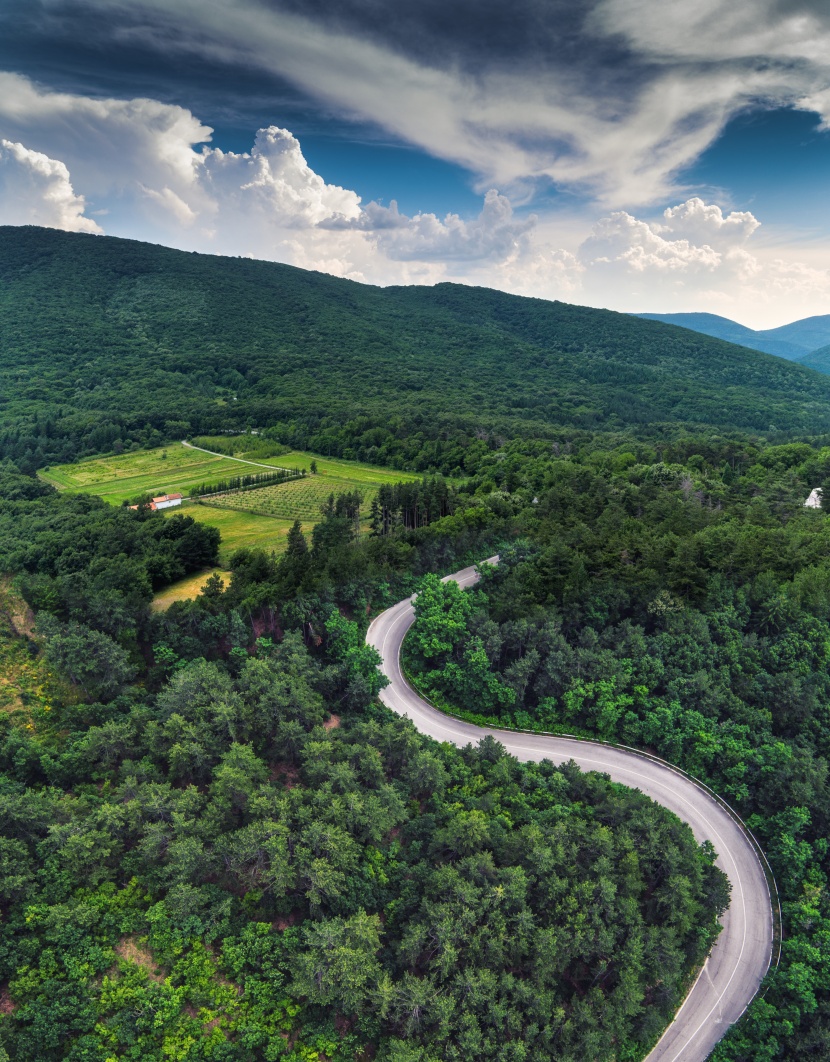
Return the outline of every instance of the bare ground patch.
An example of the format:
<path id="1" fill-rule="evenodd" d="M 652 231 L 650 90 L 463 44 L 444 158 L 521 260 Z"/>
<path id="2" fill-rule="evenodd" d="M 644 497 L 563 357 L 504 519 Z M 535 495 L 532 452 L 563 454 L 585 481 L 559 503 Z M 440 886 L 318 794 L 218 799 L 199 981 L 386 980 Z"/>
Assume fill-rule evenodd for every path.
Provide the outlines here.
<path id="1" fill-rule="evenodd" d="M 280 782 L 285 789 L 290 789 L 301 783 L 298 767 L 290 764 L 281 763 L 273 766 L 269 773 L 269 779 L 273 782 Z"/>
<path id="2" fill-rule="evenodd" d="M 139 942 L 139 938 L 133 937 L 123 937 L 117 944 L 114 949 L 117 956 L 124 960 L 132 962 L 147 972 L 149 979 L 161 984 L 165 979 L 165 974 L 155 961 L 149 950 Z"/>
<path id="3" fill-rule="evenodd" d="M 8 985 L 0 986 L 0 1015 L 11 1015 L 17 1008 L 17 1004 L 14 1003 L 10 995 Z"/>
<path id="4" fill-rule="evenodd" d="M 0 576 L 0 606 L 7 615 L 13 633 L 19 636 L 35 640 L 35 632 L 34 627 L 35 619 L 34 612 L 20 595 L 14 592 L 10 575 Z"/>

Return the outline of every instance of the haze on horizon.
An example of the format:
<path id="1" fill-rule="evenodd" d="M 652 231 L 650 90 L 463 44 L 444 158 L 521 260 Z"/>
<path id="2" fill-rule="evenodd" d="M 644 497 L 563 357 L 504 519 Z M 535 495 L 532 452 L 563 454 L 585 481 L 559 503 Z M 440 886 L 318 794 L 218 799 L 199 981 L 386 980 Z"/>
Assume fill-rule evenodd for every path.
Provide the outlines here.
<path id="1" fill-rule="evenodd" d="M 830 311 L 830 278 L 826 250 L 830 226 L 826 189 L 830 143 L 830 10 L 819 0 L 737 0 L 727 8 L 710 0 L 586 0 L 518 0 L 509 10 L 488 0 L 415 0 L 400 11 L 366 0 L 32 0 L 25 9 L 0 2 L 0 224 L 35 224 L 135 238 L 191 250 L 272 259 L 374 283 L 429 283 L 451 280 L 626 311 L 718 313 L 759 329 Z"/>

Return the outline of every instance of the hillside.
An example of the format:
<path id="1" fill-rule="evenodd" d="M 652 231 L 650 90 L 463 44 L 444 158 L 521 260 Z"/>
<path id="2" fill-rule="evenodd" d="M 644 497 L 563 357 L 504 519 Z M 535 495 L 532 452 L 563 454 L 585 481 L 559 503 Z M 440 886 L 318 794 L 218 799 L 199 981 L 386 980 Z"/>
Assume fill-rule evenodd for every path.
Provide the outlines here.
<path id="1" fill-rule="evenodd" d="M 813 351 L 801 360 L 801 364 L 822 373 L 830 374 L 830 343 Z"/>
<path id="2" fill-rule="evenodd" d="M 509 434 L 549 432 L 554 426 L 598 430 L 684 422 L 753 430 L 830 431 L 830 382 L 814 372 L 713 339 L 626 315 L 456 285 L 381 289 L 273 263 L 192 254 L 126 240 L 27 227 L 1 227 L 0 232 L 0 406 L 4 425 L 0 453 L 33 468 L 135 443 L 155 445 L 186 434 L 292 421 L 317 434 L 315 447 L 325 452 L 323 434 L 359 416 L 365 418 L 352 432 L 361 456 L 386 433 L 421 431 L 432 437 L 478 426 Z"/>
<path id="3" fill-rule="evenodd" d="M 665 314 L 644 313 L 635 315 L 641 318 L 672 324 L 790 360 L 796 361 L 822 372 L 829 372 L 822 361 L 813 360 L 813 356 L 830 343 L 830 315 L 815 316 L 796 321 L 777 328 L 765 330 L 754 330 L 729 319 L 710 313 L 687 313 Z"/>

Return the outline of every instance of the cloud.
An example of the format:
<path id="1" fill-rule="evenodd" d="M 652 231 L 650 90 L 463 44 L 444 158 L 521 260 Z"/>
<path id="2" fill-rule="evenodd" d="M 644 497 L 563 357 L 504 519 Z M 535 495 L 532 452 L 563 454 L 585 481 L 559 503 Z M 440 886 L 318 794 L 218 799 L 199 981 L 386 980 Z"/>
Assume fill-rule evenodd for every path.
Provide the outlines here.
<path id="1" fill-rule="evenodd" d="M 252 152 L 241 154 L 206 148 L 201 157 L 203 172 L 200 176 L 206 192 L 241 213 L 261 219 L 267 217 L 284 226 L 302 228 L 313 226 L 337 219 L 348 224 L 360 216 L 360 197 L 353 191 L 329 184 L 309 167 L 303 155 L 299 142 L 288 130 L 273 126 L 258 130 Z"/>
<path id="2" fill-rule="evenodd" d="M 184 53 L 215 65 L 223 85 L 233 80 L 232 71 L 282 79 L 339 114 L 365 119 L 439 157 L 459 163 L 477 175 L 481 192 L 493 186 L 512 191 L 548 181 L 596 199 L 607 208 L 652 204 L 677 193 L 684 169 L 713 142 L 731 116 L 751 106 L 784 106 L 815 110 L 827 121 L 830 114 L 830 13 L 820 0 L 735 0 L 726 7 L 718 0 L 583 0 L 517 0 L 508 8 L 494 0 L 460 0 L 450 5 L 434 0 L 414 0 L 386 18 L 374 0 L 160 0 L 88 0 L 82 9 L 66 0 L 51 0 L 47 7 L 53 20 L 62 12 L 62 33 L 77 20 L 79 34 L 92 27 L 77 12 L 97 13 L 96 40 L 109 32 L 114 47 L 129 42 L 169 61 Z"/>
<path id="3" fill-rule="evenodd" d="M 71 184 L 69 172 L 64 163 L 39 152 L 31 150 L 20 143 L 2 139 L 0 143 L 0 224 L 32 224 L 78 232 L 98 233 L 102 231 L 95 221 L 84 216 L 85 204 L 83 195 L 76 195 Z"/>
<path id="4" fill-rule="evenodd" d="M 760 224 L 751 213 L 734 213 L 724 216 L 719 206 L 705 204 L 700 198 L 693 198 L 680 205 L 666 209 L 663 214 L 664 222 L 649 222 L 641 220 L 622 210 L 601 219 L 594 227 L 591 235 L 580 247 L 580 258 L 586 266 L 613 269 L 631 274 L 648 274 L 655 279 L 677 276 L 687 280 L 690 275 L 711 276 L 743 259 L 739 249 Z"/>
<path id="5" fill-rule="evenodd" d="M 725 215 L 717 204 L 706 204 L 700 197 L 693 197 L 683 203 L 666 209 L 663 214 L 665 222 L 658 231 L 669 233 L 675 238 L 685 238 L 693 242 L 716 246 L 735 246 L 745 243 L 760 228 L 760 223 L 751 212 L 734 211 Z"/>
<path id="6" fill-rule="evenodd" d="M 188 202 L 198 174 L 199 156 L 194 147 L 207 139 L 212 132 L 185 109 L 150 99 L 96 99 L 81 95 L 50 91 L 17 74 L 0 73 L 0 136 L 25 143 L 33 150 L 61 160 L 72 175 L 72 180 L 95 209 L 101 200 L 125 193 L 132 199 L 132 191 L 140 184 L 157 197 L 173 194 Z"/>
<path id="7" fill-rule="evenodd" d="M 401 214 L 394 200 L 388 208 L 372 201 L 349 222 L 340 215 L 323 224 L 325 228 L 342 229 L 349 228 L 375 234 L 377 248 L 394 261 L 486 262 L 509 259 L 521 253 L 526 244 L 526 238 L 538 220 L 535 214 L 522 218 L 516 217 L 509 199 L 492 188 L 485 194 L 481 213 L 468 221 L 451 212 L 442 219 L 433 213 L 420 213 L 411 218 Z"/>
<path id="8" fill-rule="evenodd" d="M 670 312 L 706 310 L 736 317 L 758 329 L 812 314 L 826 312 L 830 272 L 793 259 L 786 260 L 765 244 L 751 245 L 761 223 L 749 212 L 724 213 L 719 207 L 695 197 L 664 211 L 659 219 L 643 220 L 621 210 L 599 220 L 578 249 L 576 257 L 581 268 L 581 294 L 593 304 L 619 309 Z"/>
<path id="9" fill-rule="evenodd" d="M 0 74 L 0 136 L 28 146 L 6 150 L 7 181 L 28 182 L 29 218 L 63 226 L 94 230 L 96 224 L 83 217 L 85 204 L 107 212 L 107 230 L 114 234 L 148 238 L 189 249 L 272 258 L 383 282 L 440 276 L 431 259 L 471 261 L 508 255 L 533 221 L 514 219 L 509 201 L 495 192 L 487 194 L 480 217 L 467 221 L 452 214 L 442 220 L 429 213 L 411 218 L 375 203 L 364 206 L 357 192 L 329 183 L 307 165 L 298 140 L 287 130 L 273 125 L 259 130 L 250 152 L 225 152 L 208 144 L 212 131 L 186 109 L 147 99 L 124 100 L 98 99 L 46 90 L 17 75 Z"/>

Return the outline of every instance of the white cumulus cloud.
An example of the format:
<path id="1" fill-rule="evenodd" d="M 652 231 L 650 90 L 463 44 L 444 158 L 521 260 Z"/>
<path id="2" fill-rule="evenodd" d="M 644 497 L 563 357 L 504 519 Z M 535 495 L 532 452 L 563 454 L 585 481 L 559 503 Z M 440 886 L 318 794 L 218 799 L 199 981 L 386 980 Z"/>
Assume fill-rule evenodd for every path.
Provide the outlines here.
<path id="1" fill-rule="evenodd" d="M 266 217 L 283 226 L 300 228 L 318 225 L 336 218 L 348 221 L 356 220 L 360 214 L 360 197 L 353 191 L 329 184 L 309 167 L 303 155 L 299 141 L 286 129 L 273 126 L 258 130 L 252 152 L 241 154 L 206 148 L 202 153 L 203 171 L 200 178 L 206 192 L 224 205 L 231 205 L 240 212 L 261 219 Z"/>
<path id="2" fill-rule="evenodd" d="M 193 210 L 201 155 L 193 147 L 205 141 L 212 132 L 185 109 L 150 99 L 99 99 L 46 89 L 19 75 L 0 72 L 0 137 L 26 144 L 30 149 L 61 161 L 71 174 L 74 187 L 80 191 L 93 211 L 107 207 L 113 214 L 142 215 L 144 197 L 136 193 L 143 188 L 151 208 L 148 218 L 153 219 L 160 197 L 172 202 L 174 195 Z"/>
<path id="3" fill-rule="evenodd" d="M 667 209 L 659 219 L 644 220 L 622 210 L 600 219 L 578 249 L 577 257 L 581 270 L 581 293 L 590 303 L 622 310 L 647 310 L 657 312 L 710 311 L 733 317 L 755 328 L 769 327 L 803 316 L 827 312 L 830 289 L 830 271 L 797 260 L 781 258 L 779 249 L 754 240 L 761 224 L 750 212 L 723 213 L 719 206 L 694 198 Z"/>
<path id="4" fill-rule="evenodd" d="M 102 231 L 96 222 L 84 215 L 85 205 L 84 196 L 75 194 L 66 164 L 42 153 L 29 149 L 21 143 L 2 139 L 0 143 L 0 224 L 31 224 L 79 232 L 98 233 Z"/>

